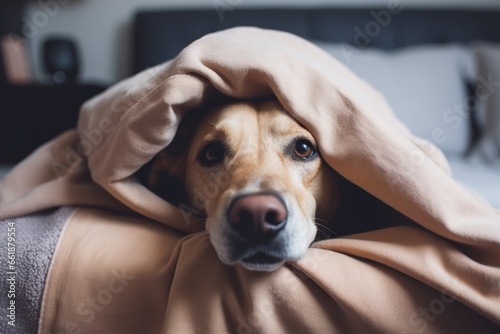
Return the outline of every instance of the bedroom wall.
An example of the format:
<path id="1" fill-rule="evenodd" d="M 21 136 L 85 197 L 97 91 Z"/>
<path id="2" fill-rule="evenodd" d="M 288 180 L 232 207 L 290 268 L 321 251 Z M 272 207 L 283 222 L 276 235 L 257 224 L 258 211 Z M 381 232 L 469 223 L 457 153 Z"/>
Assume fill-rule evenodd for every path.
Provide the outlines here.
<path id="1" fill-rule="evenodd" d="M 131 22 L 135 11 L 140 8 L 214 8 L 218 6 L 232 6 L 235 10 L 239 7 L 271 6 L 275 7 L 284 6 L 306 6 L 311 7 L 316 6 L 349 7 L 353 8 L 384 7 L 391 1 L 400 1 L 405 8 L 463 8 L 500 10 L 500 1 L 496 0 L 349 0 L 315 0 L 309 1 L 295 0 L 145 0 L 38 0 L 30 3 L 26 8 L 23 19 L 23 29 L 29 43 L 32 66 L 36 78 L 40 81 L 45 80 L 40 59 L 42 42 L 47 36 L 61 35 L 68 36 L 76 40 L 80 49 L 81 73 L 82 81 L 110 84 L 129 75 Z"/>

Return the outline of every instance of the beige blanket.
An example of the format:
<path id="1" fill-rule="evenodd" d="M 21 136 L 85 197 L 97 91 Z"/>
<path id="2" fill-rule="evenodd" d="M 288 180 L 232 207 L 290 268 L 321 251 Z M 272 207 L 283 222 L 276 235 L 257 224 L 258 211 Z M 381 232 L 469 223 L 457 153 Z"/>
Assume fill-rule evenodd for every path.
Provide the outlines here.
<path id="1" fill-rule="evenodd" d="M 395 118 L 382 97 L 373 89 L 315 46 L 291 34 L 253 28 L 236 28 L 209 35 L 191 44 L 173 60 L 141 73 L 112 87 L 83 106 L 77 128 L 62 135 L 42 147 L 15 168 L 0 184 L 0 219 L 28 214 L 53 206 L 74 205 L 80 206 L 66 224 L 53 258 L 45 289 L 40 322 L 40 333 L 373 333 L 480 333 L 497 332 L 500 325 L 500 213 L 483 201 L 471 195 L 451 178 L 444 156 L 432 145 L 411 135 Z M 188 112 L 195 112 L 224 95 L 244 99 L 275 96 L 285 109 L 313 134 L 327 163 L 347 179 L 413 220 L 421 227 L 398 226 L 320 242 L 312 245 L 305 258 L 271 273 L 251 272 L 239 267 L 226 266 L 219 261 L 202 226 L 190 219 L 189 213 L 166 202 L 138 183 L 133 174 L 172 141 L 180 119 Z"/>

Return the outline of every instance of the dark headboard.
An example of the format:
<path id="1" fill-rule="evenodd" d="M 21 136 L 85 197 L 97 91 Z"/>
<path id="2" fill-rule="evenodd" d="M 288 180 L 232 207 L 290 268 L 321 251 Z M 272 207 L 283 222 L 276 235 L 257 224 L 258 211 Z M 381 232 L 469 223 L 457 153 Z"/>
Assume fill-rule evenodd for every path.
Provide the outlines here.
<path id="1" fill-rule="evenodd" d="M 171 58 L 180 52 L 186 45 L 208 33 L 236 26 L 246 25 L 288 31 L 305 38 L 314 40 L 352 44 L 359 47 L 377 47 L 385 49 L 392 49 L 416 44 L 458 42 L 466 43 L 475 40 L 483 40 L 500 42 L 500 11 L 432 10 L 402 10 L 395 15 L 387 9 L 340 9 L 324 8 L 302 9 L 250 9 L 236 8 L 231 11 L 219 11 L 215 9 L 197 10 L 151 10 L 138 12 L 135 18 L 134 64 L 133 71 L 137 72 Z"/>

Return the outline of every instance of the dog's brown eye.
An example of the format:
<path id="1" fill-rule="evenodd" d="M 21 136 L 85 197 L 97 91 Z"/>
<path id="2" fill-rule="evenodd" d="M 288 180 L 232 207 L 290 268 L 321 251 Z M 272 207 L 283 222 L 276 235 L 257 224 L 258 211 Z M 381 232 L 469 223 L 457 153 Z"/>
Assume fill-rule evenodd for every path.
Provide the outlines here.
<path id="1" fill-rule="evenodd" d="M 200 153 L 198 157 L 199 162 L 204 166 L 208 167 L 213 166 L 221 162 L 225 157 L 225 150 L 223 145 L 219 142 L 211 142 L 204 147 Z"/>
<path id="2" fill-rule="evenodd" d="M 305 139 L 300 139 L 296 141 L 294 151 L 295 156 L 303 160 L 306 160 L 312 157 L 316 154 L 316 150 L 312 143 L 309 140 Z"/>

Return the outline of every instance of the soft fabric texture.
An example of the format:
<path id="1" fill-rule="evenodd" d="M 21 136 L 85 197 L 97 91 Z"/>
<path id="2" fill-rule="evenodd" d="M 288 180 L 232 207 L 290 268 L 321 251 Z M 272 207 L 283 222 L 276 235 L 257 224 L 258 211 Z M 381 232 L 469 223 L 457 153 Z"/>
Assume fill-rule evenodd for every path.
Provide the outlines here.
<path id="1" fill-rule="evenodd" d="M 50 207 L 70 204 L 82 206 L 69 220 L 52 262 L 45 290 L 40 326 L 41 333 L 70 331 L 119 333 L 258 332 L 382 332 L 386 333 L 461 332 L 496 332 L 500 322 L 500 213 L 465 190 L 450 177 L 448 164 L 439 150 L 427 142 L 414 136 L 397 120 L 381 95 L 316 46 L 291 34 L 254 28 L 236 28 L 208 35 L 190 45 L 174 59 L 119 83 L 83 106 L 77 129 L 64 134 L 41 148 L 14 169 L 0 184 L 0 219 L 26 214 Z M 191 215 L 156 196 L 139 183 L 133 174 L 170 143 L 183 116 L 212 104 L 224 95 L 241 99 L 275 97 L 292 116 L 311 132 L 325 161 L 345 178 L 413 220 L 417 227 L 397 226 L 315 243 L 302 260 L 269 273 L 247 271 L 239 266 L 226 266 L 219 261 L 201 224 L 191 220 Z"/>
<path id="2" fill-rule="evenodd" d="M 415 46 L 395 51 L 385 51 L 378 49 L 361 49 L 345 44 L 319 43 L 315 43 L 333 56 L 362 78 L 366 80 L 380 91 L 388 101 L 395 114 L 403 123 L 408 125 L 413 134 L 430 141 L 446 153 L 464 153 L 470 140 L 469 129 L 469 110 L 466 83 L 474 81 L 476 77 L 473 55 L 470 49 L 464 46 L 455 44 L 433 46 L 429 45 Z"/>
<path id="3" fill-rule="evenodd" d="M 39 333 L 79 332 L 84 333 L 300 333 L 435 333 L 496 333 L 495 323 L 486 319 L 484 314 L 497 314 L 498 299 L 493 286 L 484 275 L 493 278 L 495 269 L 469 261 L 461 251 L 439 237 L 418 229 L 403 227 L 319 243 L 299 262 L 287 265 L 274 272 L 252 272 L 241 267 L 224 265 L 218 258 L 206 232 L 195 233 L 184 237 L 170 228 L 154 222 L 92 209 L 82 208 L 77 210 L 68 223 L 51 268 Z"/>
<path id="4" fill-rule="evenodd" d="M 70 207 L 64 207 L 59 209 L 46 211 L 25 217 L 0 221 L 0 249 L 2 249 L 1 262 L 6 266 L 8 262 L 7 255 L 7 248 L 8 236 L 14 235 L 15 239 L 11 244 L 15 244 L 15 273 L 15 298 L 9 298 L 7 293 L 10 289 L 10 284 L 7 284 L 8 273 L 3 269 L 0 275 L 2 290 L 0 297 L 0 304 L 3 316 L 5 313 L 11 300 L 15 301 L 16 310 L 15 327 L 7 323 L 12 319 L 4 316 L 0 323 L 0 332 L 25 334 L 30 333 L 37 333 L 39 316 L 41 311 L 43 293 L 50 264 L 60 235 L 68 219 L 75 209 Z"/>

